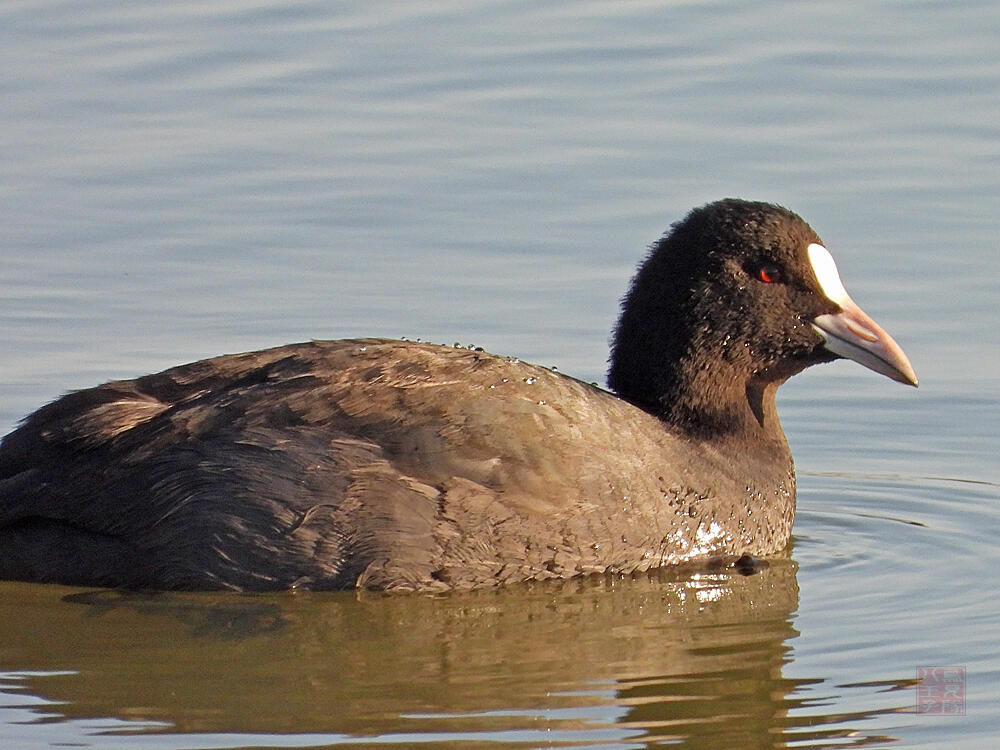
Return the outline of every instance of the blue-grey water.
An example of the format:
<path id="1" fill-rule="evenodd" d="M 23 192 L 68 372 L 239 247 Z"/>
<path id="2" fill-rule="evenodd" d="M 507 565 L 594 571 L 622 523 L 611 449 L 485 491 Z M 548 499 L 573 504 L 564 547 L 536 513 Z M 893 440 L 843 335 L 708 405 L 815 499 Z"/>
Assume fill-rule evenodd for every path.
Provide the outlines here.
<path id="1" fill-rule="evenodd" d="M 358 595 L 146 596 L 0 583 L 0 747 L 199 748 L 360 746 L 802 748 L 860 747 L 983 748 L 1000 738 L 1000 599 L 997 595 L 1000 404 L 1000 5 L 973 1 L 708 2 L 191 2 L 4 0 L 0 16 L 0 432 L 63 391 L 214 355 L 315 338 L 380 335 L 476 344 L 600 382 L 619 297 L 645 247 L 692 206 L 729 195 L 780 202 L 803 214 L 834 252 L 851 295 L 899 340 L 918 370 L 920 390 L 906 389 L 848 362 L 815 368 L 784 386 L 779 404 L 799 470 L 799 507 L 792 549 L 760 575 L 582 581 L 432 598 Z M 962 715 L 937 714 L 915 676 L 923 666 L 964 667 Z"/>

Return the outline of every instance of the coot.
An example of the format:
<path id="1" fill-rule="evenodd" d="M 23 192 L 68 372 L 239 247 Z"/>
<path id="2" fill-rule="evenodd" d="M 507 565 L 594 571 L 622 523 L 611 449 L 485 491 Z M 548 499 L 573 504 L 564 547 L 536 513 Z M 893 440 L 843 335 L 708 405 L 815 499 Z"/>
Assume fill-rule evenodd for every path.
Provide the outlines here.
<path id="1" fill-rule="evenodd" d="M 380 339 L 317 341 L 200 361 L 156 374 L 70 393 L 32 414 L 0 443 L 0 578 L 131 588 L 260 590 L 363 588 L 429 590 L 612 572 L 624 574 L 714 557 L 767 556 L 787 546 L 794 513 L 795 485 L 792 459 L 775 409 L 775 391 L 782 381 L 811 365 L 845 356 L 902 383 L 918 384 L 903 350 L 846 295 L 833 260 L 814 231 L 793 212 L 770 204 L 727 199 L 694 210 L 654 245 L 631 283 L 613 339 L 607 391 L 536 365 L 476 350 Z"/>

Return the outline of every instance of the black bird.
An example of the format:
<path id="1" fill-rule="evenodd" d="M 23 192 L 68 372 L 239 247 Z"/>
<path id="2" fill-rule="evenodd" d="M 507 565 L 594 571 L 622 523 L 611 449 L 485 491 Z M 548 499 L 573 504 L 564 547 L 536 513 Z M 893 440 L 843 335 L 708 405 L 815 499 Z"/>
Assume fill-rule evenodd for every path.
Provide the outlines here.
<path id="1" fill-rule="evenodd" d="M 771 555 L 787 545 L 795 509 L 793 462 L 776 413 L 775 391 L 784 380 L 811 365 L 845 356 L 902 383 L 918 384 L 913 369 L 899 346 L 850 299 L 819 236 L 795 213 L 770 204 L 727 199 L 694 210 L 653 246 L 631 283 L 613 339 L 608 383 L 613 393 L 538 366 L 476 350 L 379 339 L 316 341 L 200 361 L 147 376 L 70 393 L 33 413 L 0 443 L 0 578 L 131 588 L 256 590 L 362 588 L 428 590 L 611 572 L 624 574 L 703 559 Z"/>

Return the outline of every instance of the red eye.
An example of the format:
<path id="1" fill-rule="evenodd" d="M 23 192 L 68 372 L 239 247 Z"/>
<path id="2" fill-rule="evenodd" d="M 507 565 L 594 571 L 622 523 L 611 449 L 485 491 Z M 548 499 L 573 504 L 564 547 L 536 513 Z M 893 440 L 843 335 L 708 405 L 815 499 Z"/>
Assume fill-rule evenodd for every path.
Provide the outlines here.
<path id="1" fill-rule="evenodd" d="M 776 283 L 782 280 L 782 273 L 780 268 L 774 265 L 764 265 L 759 268 L 757 274 L 760 281 L 767 283 Z"/>

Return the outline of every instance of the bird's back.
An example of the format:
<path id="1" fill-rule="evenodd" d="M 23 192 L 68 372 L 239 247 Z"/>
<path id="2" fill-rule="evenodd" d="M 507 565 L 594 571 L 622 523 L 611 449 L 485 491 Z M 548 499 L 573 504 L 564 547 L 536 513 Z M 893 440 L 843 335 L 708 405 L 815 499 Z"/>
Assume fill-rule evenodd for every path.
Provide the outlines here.
<path id="1" fill-rule="evenodd" d="M 475 350 L 387 340 L 352 340 L 298 344 L 248 354 L 224 356 L 67 395 L 34 413 L 0 445 L 0 577 L 153 588 L 230 588 L 246 590 L 354 587 L 419 589 L 476 586 L 609 570 L 631 572 L 714 553 L 772 554 L 787 543 L 794 506 L 794 480 L 785 443 L 738 451 L 676 435 L 656 418 L 601 389 L 537 366 Z"/>

